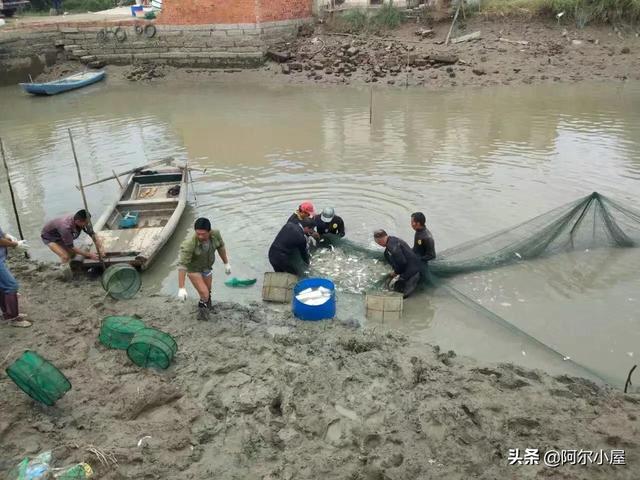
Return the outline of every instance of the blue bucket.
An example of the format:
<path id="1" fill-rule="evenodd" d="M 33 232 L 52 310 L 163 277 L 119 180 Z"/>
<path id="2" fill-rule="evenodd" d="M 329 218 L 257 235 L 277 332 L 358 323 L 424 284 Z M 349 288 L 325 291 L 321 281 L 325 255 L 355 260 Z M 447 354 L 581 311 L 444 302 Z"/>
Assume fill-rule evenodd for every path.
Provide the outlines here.
<path id="1" fill-rule="evenodd" d="M 327 279 L 319 278 L 309 278 L 301 281 L 294 287 L 292 305 L 293 314 L 298 318 L 302 320 L 315 321 L 334 318 L 336 313 L 336 301 L 335 286 L 333 282 Z M 296 296 L 302 291 L 309 288 L 317 288 L 324 287 L 331 290 L 331 297 L 324 304 L 315 306 L 311 305 L 306 305 L 298 300 Z"/>

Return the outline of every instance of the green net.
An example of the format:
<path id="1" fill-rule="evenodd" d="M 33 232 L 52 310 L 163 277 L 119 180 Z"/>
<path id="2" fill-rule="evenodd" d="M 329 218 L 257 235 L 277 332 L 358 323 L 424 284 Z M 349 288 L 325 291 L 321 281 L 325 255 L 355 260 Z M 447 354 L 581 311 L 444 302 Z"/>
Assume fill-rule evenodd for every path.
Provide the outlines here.
<path id="1" fill-rule="evenodd" d="M 599 271 L 610 256 L 623 256 L 630 249 L 640 246 L 640 212 L 597 193 L 592 193 L 513 227 L 437 252 L 437 259 L 428 263 L 429 272 L 424 277 L 423 289 L 436 287 L 448 293 L 478 314 L 482 315 L 564 361 L 607 381 L 612 379 L 611 370 L 605 371 L 581 353 L 582 365 L 560 352 L 568 347 L 580 355 L 576 349 L 545 330 L 531 326 L 521 316 L 522 310 L 513 318 L 507 319 L 496 312 L 511 315 L 519 309 L 507 301 L 496 300 L 491 296 L 498 294 L 515 272 L 533 272 L 550 267 L 557 257 L 560 266 L 570 258 L 579 259 L 583 264 L 578 271 L 565 272 L 583 279 L 587 264 L 591 270 Z M 347 239 L 327 236 L 323 247 L 313 251 L 311 266 L 306 268 L 299 259 L 298 265 L 303 275 L 328 277 L 334 281 L 337 291 L 357 294 L 385 290 L 385 279 L 391 268 L 385 262 L 381 248 L 358 245 Z M 492 277 L 503 272 L 501 284 L 492 286 Z M 569 323 L 558 322 L 553 326 L 556 332 Z M 524 300 L 514 296 L 515 304 Z M 558 312 L 551 307 L 546 312 Z M 585 262 L 597 262 L 593 266 Z M 537 325 L 545 323 L 536 320 Z"/>
<path id="2" fill-rule="evenodd" d="M 569 251 L 602 248 L 628 248 L 640 245 L 640 212 L 623 206 L 597 193 L 585 197 L 560 207 L 513 227 L 476 239 L 437 253 L 437 260 L 429 262 L 429 273 L 423 280 L 434 282 L 439 278 L 486 270 Z M 311 267 L 307 268 L 298 257 L 296 261 L 300 274 L 328 276 L 335 282 L 338 290 L 353 293 L 358 293 L 384 288 L 384 277 L 389 271 L 380 248 L 376 250 L 356 244 L 350 240 L 328 235 L 323 246 L 314 252 Z"/>
<path id="3" fill-rule="evenodd" d="M 446 250 L 438 254 L 438 260 L 431 262 L 429 268 L 432 274 L 441 277 L 495 268 L 523 261 L 575 250 L 593 249 L 606 247 L 623 248 L 634 247 L 640 245 L 640 212 L 625 207 L 595 192 L 590 195 L 553 210 L 521 224 Z"/>
<path id="4" fill-rule="evenodd" d="M 102 285 L 105 291 L 112 297 L 116 299 L 129 299 L 136 295 L 141 286 L 141 279 L 140 274 L 133 266 L 126 264 L 115 264 L 106 269 L 101 278 Z"/>
<path id="5" fill-rule="evenodd" d="M 16 384 L 21 389 L 28 395 L 35 400 L 49 406 L 53 406 L 65 393 L 71 389 L 71 384 L 65 376 L 54 366 L 35 352 L 27 350 L 11 365 L 6 369 L 6 373 Z"/>
<path id="6" fill-rule="evenodd" d="M 168 368 L 177 350 L 177 344 L 171 335 L 156 329 L 150 328 L 145 328 L 135 333 L 127 349 L 127 354 L 132 361 L 137 365 L 143 367 L 153 367 L 163 369 Z"/>
<path id="7" fill-rule="evenodd" d="M 136 333 L 147 326 L 138 318 L 126 316 L 108 316 L 103 319 L 99 337 L 101 343 L 110 348 L 126 350 L 135 334 Z"/>

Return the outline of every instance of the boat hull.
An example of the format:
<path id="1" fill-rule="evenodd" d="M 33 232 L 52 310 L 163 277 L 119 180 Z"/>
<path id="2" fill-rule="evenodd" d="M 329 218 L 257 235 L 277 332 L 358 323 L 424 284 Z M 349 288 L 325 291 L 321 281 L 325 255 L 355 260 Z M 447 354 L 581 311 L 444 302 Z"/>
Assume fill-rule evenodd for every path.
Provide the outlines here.
<path id="1" fill-rule="evenodd" d="M 104 79 L 106 75 L 106 71 L 99 71 L 82 74 L 73 75 L 64 79 L 51 82 L 39 83 L 20 83 L 20 86 L 28 93 L 35 95 L 53 95 L 80 88 L 87 86 L 100 81 Z"/>

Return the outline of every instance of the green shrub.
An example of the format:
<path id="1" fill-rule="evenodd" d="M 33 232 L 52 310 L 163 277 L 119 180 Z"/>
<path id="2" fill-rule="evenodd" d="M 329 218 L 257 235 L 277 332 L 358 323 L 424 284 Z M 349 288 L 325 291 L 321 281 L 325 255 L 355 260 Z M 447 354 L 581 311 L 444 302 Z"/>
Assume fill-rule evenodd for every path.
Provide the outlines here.
<path id="1" fill-rule="evenodd" d="M 381 28 L 386 29 L 393 29 L 399 27 L 405 20 L 405 15 L 403 10 L 394 6 L 392 0 L 375 11 L 371 18 L 372 23 Z"/>
<path id="2" fill-rule="evenodd" d="M 339 32 L 356 34 L 359 33 L 373 33 L 382 30 L 394 29 L 401 25 L 405 19 L 404 11 L 394 5 L 390 2 L 370 12 L 366 9 L 360 8 L 349 9 L 334 17 L 328 24 L 331 29 Z"/>

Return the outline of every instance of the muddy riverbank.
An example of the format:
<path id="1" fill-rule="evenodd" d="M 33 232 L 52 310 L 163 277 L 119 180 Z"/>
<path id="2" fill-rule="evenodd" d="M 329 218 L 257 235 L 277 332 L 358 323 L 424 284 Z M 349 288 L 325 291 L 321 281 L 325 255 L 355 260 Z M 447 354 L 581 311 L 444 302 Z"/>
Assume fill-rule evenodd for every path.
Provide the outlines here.
<path id="1" fill-rule="evenodd" d="M 620 30 L 611 26 L 588 26 L 580 30 L 571 23 L 565 25 L 536 18 L 530 19 L 511 17 L 501 19 L 476 17 L 468 19 L 456 33 L 454 38 L 480 31 L 480 38 L 466 42 L 444 45 L 449 23 L 438 23 L 428 26 L 408 24 L 383 36 L 349 35 L 332 33 L 325 25 L 317 25 L 313 32 L 308 31 L 292 42 L 284 42 L 273 46 L 267 54 L 268 62 L 257 70 L 178 68 L 153 63 L 124 67 L 109 66 L 108 71 L 112 76 L 133 80 L 173 80 L 219 78 L 236 82 L 245 80 L 282 84 L 359 85 L 375 84 L 399 87 L 414 86 L 436 89 L 453 87 L 556 83 L 560 82 L 640 80 L 640 40 L 635 29 Z M 57 78 L 63 72 L 68 73 L 84 67 L 75 62 L 60 62 L 52 69 L 47 69 L 41 79 Z"/>
<path id="2" fill-rule="evenodd" d="M 9 265 L 20 280 L 23 308 L 35 324 L 30 330 L 0 326 L 0 349 L 3 369 L 25 349 L 34 349 L 56 364 L 69 378 L 74 388 L 52 409 L 35 404 L 2 375 L 0 405 L 0 471 L 4 474 L 25 455 L 52 448 L 58 464 L 87 460 L 102 479 L 197 479 L 204 478 L 287 479 L 338 478 L 350 479 L 469 478 L 536 478 L 542 476 L 569 479 L 635 479 L 639 457 L 640 399 L 576 377 L 550 375 L 508 364 L 484 365 L 417 342 L 391 331 L 364 330 L 345 319 L 315 324 L 296 321 L 287 311 L 257 303 L 246 306 L 229 303 L 217 303 L 210 322 L 196 322 L 192 305 L 142 291 L 134 301 L 118 302 L 108 299 L 95 281 L 61 282 L 49 266 L 12 258 Z M 180 348 L 171 368 L 160 372 L 136 368 L 122 351 L 108 350 L 96 341 L 101 320 L 109 314 L 137 314 L 148 324 L 173 334 Z M 627 465 L 566 466 L 555 469 L 543 466 L 508 466 L 509 448 L 609 450 L 625 449 Z M 95 447 L 107 456 L 103 465 L 89 449 Z"/>

